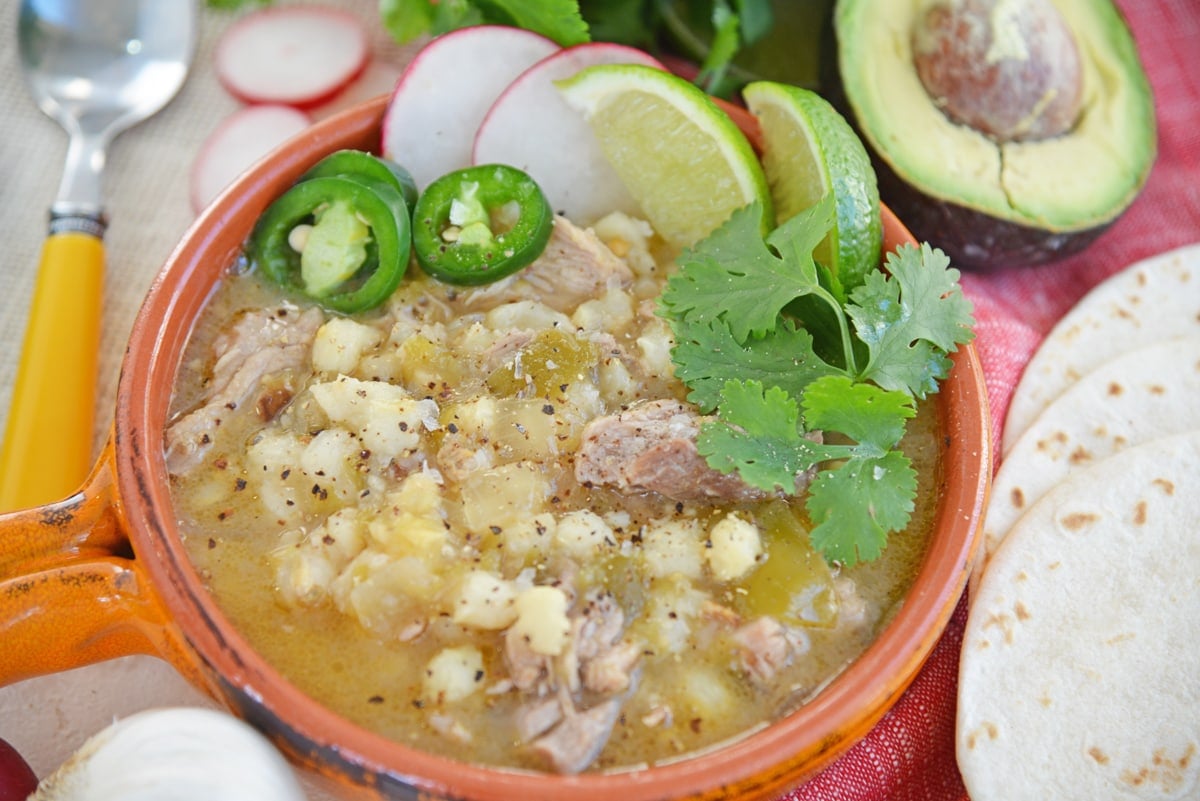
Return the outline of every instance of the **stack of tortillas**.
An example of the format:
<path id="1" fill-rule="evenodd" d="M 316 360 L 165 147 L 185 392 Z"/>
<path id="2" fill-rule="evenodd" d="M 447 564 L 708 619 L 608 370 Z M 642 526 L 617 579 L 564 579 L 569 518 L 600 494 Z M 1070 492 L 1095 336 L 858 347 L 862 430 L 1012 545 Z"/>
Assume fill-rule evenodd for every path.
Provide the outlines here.
<path id="1" fill-rule="evenodd" d="M 994 480 L 981 549 L 971 583 L 969 613 L 960 664 L 957 745 L 959 768 L 972 801 L 1035 799 L 1200 799 L 1200 244 L 1141 261 L 1094 288 L 1051 331 L 1018 383 L 1005 423 L 1002 462 Z"/>

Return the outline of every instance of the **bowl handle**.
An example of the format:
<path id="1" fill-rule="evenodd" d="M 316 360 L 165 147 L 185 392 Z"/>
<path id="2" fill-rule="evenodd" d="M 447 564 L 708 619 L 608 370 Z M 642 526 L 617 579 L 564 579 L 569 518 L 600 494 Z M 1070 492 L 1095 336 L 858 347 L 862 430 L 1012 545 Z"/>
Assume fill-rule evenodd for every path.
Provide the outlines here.
<path id="1" fill-rule="evenodd" d="M 166 655 L 170 620 L 139 561 L 133 555 L 115 486 L 112 438 L 83 486 L 70 497 L 50 504 L 0 515 L 0 667 L 0 686 L 121 656 L 136 654 Z"/>

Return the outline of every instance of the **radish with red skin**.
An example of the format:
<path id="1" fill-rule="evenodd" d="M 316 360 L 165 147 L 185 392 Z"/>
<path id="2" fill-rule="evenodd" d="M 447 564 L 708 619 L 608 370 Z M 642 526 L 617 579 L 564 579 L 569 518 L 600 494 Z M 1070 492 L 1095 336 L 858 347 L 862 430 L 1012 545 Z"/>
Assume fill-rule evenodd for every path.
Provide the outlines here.
<path id="1" fill-rule="evenodd" d="M 38 782 L 36 775 L 28 764 L 15 748 L 4 740 L 0 738 L 0 801 L 24 801 L 37 788 Z"/>
<path id="2" fill-rule="evenodd" d="M 359 17 L 338 9 L 310 6 L 267 7 L 250 13 L 235 22 L 222 34 L 215 51 L 215 67 L 218 80 L 235 97 L 248 104 L 262 103 L 285 104 L 307 109 L 331 100 L 363 71 L 371 57 L 366 29 Z"/>
<path id="3" fill-rule="evenodd" d="M 474 136 L 473 163 L 505 163 L 528 172 L 540 185 L 554 209 L 583 224 L 590 224 L 607 212 L 618 210 L 640 215 L 640 208 L 610 164 L 586 119 L 564 101 L 553 81 L 571 77 L 583 68 L 599 64 L 640 64 L 666 70 L 662 63 L 643 51 L 623 45 L 597 42 L 574 46 L 547 56 L 515 79 L 495 101 Z"/>
<path id="4" fill-rule="evenodd" d="M 458 29 L 435 38 L 417 54 L 398 79 L 382 123 L 382 154 L 410 170 L 420 190 L 442 175 L 470 165 L 472 147 L 476 131 L 495 99 L 515 78 L 538 61 L 561 48 L 551 40 L 525 29 L 503 26 L 479 26 Z"/>
<path id="5" fill-rule="evenodd" d="M 307 114 L 290 106 L 280 105 L 252 105 L 238 110 L 221 122 L 200 148 L 190 173 L 190 199 L 194 211 L 200 212 L 227 186 L 246 169 L 277 146 L 307 128 L 311 122 Z"/>

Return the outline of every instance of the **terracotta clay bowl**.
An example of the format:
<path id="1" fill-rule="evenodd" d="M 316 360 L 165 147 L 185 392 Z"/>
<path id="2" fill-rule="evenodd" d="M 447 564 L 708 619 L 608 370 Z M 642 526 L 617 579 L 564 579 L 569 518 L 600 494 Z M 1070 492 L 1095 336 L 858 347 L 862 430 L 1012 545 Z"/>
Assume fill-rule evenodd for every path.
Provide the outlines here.
<path id="1" fill-rule="evenodd" d="M 417 751 L 355 726 L 301 693 L 258 655 L 221 612 L 190 562 L 175 522 L 162 448 L 172 386 L 189 335 L 211 292 L 266 206 L 321 157 L 342 147 L 378 151 L 383 97 L 321 122 L 267 157 L 226 191 L 195 222 L 158 275 L 135 322 L 123 365 L 111 438 L 91 477 L 75 495 L 55 504 L 0 516 L 0 685 L 133 653 L 158 655 L 223 704 L 260 728 L 294 760 L 371 797 L 410 799 L 623 799 L 772 798 L 801 782 L 862 738 L 907 688 L 942 633 L 966 584 L 990 480 L 989 425 L 985 388 L 977 353 L 969 346 L 955 354 L 955 367 L 937 397 L 944 433 L 941 496 L 935 531 L 911 593 L 876 642 L 808 704 L 777 722 L 725 746 L 658 767 L 595 775 L 563 776 L 476 766 Z M 884 208 L 885 249 L 913 239 L 890 212 Z M 753 120 L 735 110 L 739 122 L 749 129 Z"/>

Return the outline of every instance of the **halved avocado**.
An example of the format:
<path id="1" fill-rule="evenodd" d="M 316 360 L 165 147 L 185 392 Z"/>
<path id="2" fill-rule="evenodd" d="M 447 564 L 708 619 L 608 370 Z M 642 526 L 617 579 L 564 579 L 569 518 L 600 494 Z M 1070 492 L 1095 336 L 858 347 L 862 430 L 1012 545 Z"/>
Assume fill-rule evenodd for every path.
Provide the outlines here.
<path id="1" fill-rule="evenodd" d="M 838 0 L 833 17 L 841 97 L 876 162 L 882 197 L 917 236 L 944 249 L 958 265 L 979 270 L 1046 263 L 1082 250 L 1125 211 L 1145 184 L 1156 155 L 1156 126 L 1153 97 L 1128 26 L 1110 0 L 1053 0 L 1078 49 L 1079 109 L 1065 133 L 1041 139 L 1005 139 L 951 119 L 945 98 L 930 94 L 915 64 L 916 39 L 930 7 L 974 0 Z M 1025 0 L 974 2 L 996 14 L 1010 13 Z M 1003 45 L 1020 54 L 1023 42 L 1001 42 L 997 32 L 987 51 L 989 59 Z M 1001 17 L 993 16 L 994 31 L 1005 31 Z"/>

